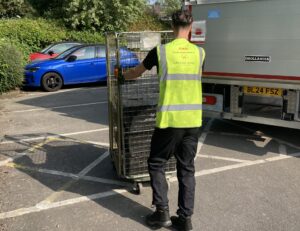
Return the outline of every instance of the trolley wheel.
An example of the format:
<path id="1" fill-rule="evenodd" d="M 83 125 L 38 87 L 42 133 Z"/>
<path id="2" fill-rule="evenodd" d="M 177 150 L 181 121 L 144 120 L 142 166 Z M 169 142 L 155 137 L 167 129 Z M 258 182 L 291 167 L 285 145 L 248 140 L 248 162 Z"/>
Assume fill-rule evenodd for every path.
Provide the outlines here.
<path id="1" fill-rule="evenodd" d="M 284 113 L 283 118 L 284 120 L 291 121 L 294 119 L 294 115 L 289 113 Z"/>
<path id="2" fill-rule="evenodd" d="M 143 184 L 140 182 L 134 182 L 133 187 L 133 193 L 138 194 L 136 195 L 141 195 L 142 193 L 143 188 Z"/>

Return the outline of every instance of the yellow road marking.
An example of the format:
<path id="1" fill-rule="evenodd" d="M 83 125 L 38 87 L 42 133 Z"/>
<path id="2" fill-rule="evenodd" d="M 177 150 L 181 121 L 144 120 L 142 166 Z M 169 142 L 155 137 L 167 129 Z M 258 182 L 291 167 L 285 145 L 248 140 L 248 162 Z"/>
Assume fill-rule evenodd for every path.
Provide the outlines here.
<path id="1" fill-rule="evenodd" d="M 58 199 L 61 194 L 76 183 L 79 180 L 77 179 L 73 179 L 69 181 L 61 187 L 56 191 L 46 198 L 40 203 L 38 204 L 48 204 L 52 203 L 57 199 Z"/>
<path id="2" fill-rule="evenodd" d="M 32 153 L 36 150 L 41 148 L 45 145 L 53 141 L 57 141 L 64 140 L 64 139 L 56 137 L 52 137 L 48 138 L 42 142 L 37 144 L 33 146 L 29 149 L 26 151 Z"/>

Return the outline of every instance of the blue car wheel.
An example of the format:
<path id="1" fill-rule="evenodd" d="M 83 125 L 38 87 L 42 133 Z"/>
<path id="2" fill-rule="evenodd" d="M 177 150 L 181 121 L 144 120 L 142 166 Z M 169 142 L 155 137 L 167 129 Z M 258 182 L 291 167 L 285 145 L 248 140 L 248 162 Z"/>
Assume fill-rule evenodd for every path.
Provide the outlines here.
<path id="1" fill-rule="evenodd" d="M 44 90 L 50 92 L 56 91 L 60 89 L 63 85 L 63 81 L 62 77 L 58 74 L 54 72 L 48 72 L 50 73 L 46 73 L 42 78 L 41 84 Z"/>

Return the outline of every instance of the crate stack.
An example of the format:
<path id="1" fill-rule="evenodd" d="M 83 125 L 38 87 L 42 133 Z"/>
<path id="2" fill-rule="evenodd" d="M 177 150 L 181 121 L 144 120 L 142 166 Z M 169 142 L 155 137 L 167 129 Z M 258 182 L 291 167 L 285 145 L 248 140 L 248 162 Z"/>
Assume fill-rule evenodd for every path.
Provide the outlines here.
<path id="1" fill-rule="evenodd" d="M 156 105 L 157 103 L 159 91 L 158 90 L 158 83 L 157 76 L 148 76 L 131 82 L 132 81 L 127 82 L 122 87 L 121 93 L 123 117 L 123 133 L 124 141 L 123 150 L 125 161 L 125 170 L 127 175 L 131 176 L 148 174 L 147 160 L 150 154 L 151 138 L 153 134 L 155 126 Z M 166 171 L 170 172 L 175 171 L 175 160 L 173 157 L 167 165 Z"/>

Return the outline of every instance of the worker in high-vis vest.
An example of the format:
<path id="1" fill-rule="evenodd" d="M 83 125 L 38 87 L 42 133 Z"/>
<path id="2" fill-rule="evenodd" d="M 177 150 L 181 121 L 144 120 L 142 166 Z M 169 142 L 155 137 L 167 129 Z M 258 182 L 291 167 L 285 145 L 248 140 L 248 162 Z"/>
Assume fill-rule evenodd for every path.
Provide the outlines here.
<path id="1" fill-rule="evenodd" d="M 195 191 L 195 171 L 194 160 L 197 148 L 199 131 L 202 124 L 202 85 L 201 81 L 202 67 L 205 56 L 205 50 L 189 42 L 188 40 L 192 25 L 193 20 L 190 12 L 185 10 L 176 11 L 172 16 L 172 24 L 176 39 L 167 44 L 159 46 L 150 51 L 144 61 L 138 66 L 127 71 L 123 76 L 126 80 L 132 80 L 142 75 L 146 70 L 150 70 L 153 66 L 157 66 L 159 79 L 160 91 L 156 117 L 156 127 L 152 139 L 150 156 L 148 160 L 149 171 L 153 193 L 153 203 L 156 207 L 156 211 L 146 217 L 146 221 L 149 226 L 162 227 L 168 227 L 172 225 L 179 230 L 192 230 L 192 225 L 191 216 L 193 215 Z M 165 175 L 165 166 L 171 155 L 175 155 L 177 162 L 177 176 L 179 184 L 178 205 L 177 216 L 170 218 L 168 200 L 168 186 Z"/>

